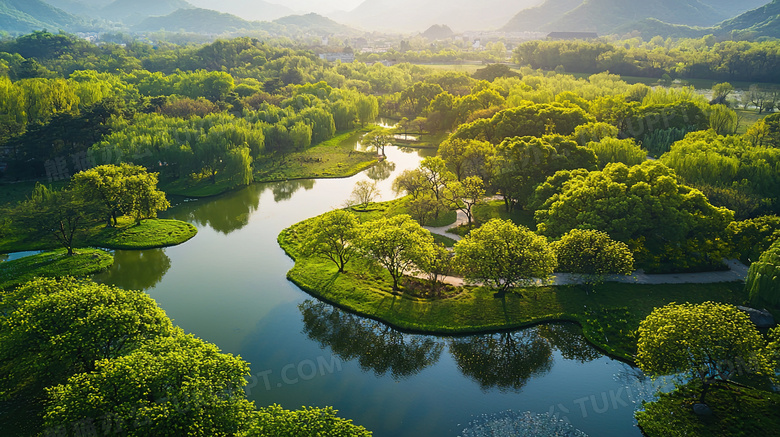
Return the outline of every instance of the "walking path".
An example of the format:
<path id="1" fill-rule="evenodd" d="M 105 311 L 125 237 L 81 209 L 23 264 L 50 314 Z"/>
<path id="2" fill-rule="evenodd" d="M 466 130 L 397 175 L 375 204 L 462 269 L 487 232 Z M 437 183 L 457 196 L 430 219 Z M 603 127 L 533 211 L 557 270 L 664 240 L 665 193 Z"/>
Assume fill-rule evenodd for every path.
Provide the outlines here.
<path id="1" fill-rule="evenodd" d="M 632 284 L 700 284 L 745 281 L 749 268 L 738 260 L 724 260 L 729 270 L 710 272 L 666 274 L 647 274 L 639 270 L 628 276 L 620 276 L 616 275 L 606 278 L 605 282 L 616 282 Z M 431 232 L 458 241 L 462 238 L 458 235 L 447 232 L 450 228 L 462 225 L 468 222 L 466 215 L 458 209 L 455 223 L 442 227 L 424 227 Z M 558 273 L 552 276 L 551 280 L 543 284 L 541 280 L 535 280 L 536 285 L 571 285 L 578 284 L 583 282 L 578 274 Z M 442 279 L 443 282 L 456 286 L 462 286 L 466 283 L 463 278 L 449 276 Z"/>

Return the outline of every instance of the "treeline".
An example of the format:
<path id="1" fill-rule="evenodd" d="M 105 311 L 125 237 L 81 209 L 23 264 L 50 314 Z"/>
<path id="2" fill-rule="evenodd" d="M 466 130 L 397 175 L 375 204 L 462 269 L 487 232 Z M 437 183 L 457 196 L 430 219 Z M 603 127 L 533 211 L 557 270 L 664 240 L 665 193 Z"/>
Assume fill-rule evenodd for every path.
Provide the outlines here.
<path id="1" fill-rule="evenodd" d="M 717 81 L 780 82 L 775 72 L 780 66 L 780 43 L 773 41 L 756 42 L 736 41 L 716 42 L 712 35 L 698 40 L 685 40 L 675 43 L 661 39 L 647 44 L 639 44 L 635 41 L 618 42 L 614 43 L 595 41 L 534 41 L 523 43 L 514 50 L 513 59 L 518 64 L 549 70 L 561 67 L 569 72 L 594 73 L 606 71 L 622 75 L 660 78 L 666 74 L 673 78 L 688 78 L 709 79 Z"/>

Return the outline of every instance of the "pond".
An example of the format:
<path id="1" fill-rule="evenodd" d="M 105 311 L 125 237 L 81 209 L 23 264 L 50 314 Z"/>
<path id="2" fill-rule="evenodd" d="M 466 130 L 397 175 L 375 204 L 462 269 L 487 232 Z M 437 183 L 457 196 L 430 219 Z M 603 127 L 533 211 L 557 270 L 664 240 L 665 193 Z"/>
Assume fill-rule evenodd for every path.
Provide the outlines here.
<path id="1" fill-rule="evenodd" d="M 113 268 L 95 278 L 100 282 L 147 291 L 186 332 L 190 332 L 251 363 L 252 375 L 246 393 L 259 405 L 278 403 L 293 410 L 303 405 L 335 407 L 341 415 L 374 431 L 376 436 L 432 436 L 489 435 L 488 429 L 534 427 L 533 435 L 544 435 L 539 426 L 554 428 L 560 424 L 541 414 L 548 413 L 591 436 L 639 436 L 632 414 L 655 388 L 636 368 L 601 355 L 584 340 L 578 327 L 571 325 L 545 325 L 513 332 L 461 337 L 440 337 L 400 333 L 377 322 L 346 313 L 313 298 L 286 280 L 285 273 L 294 265 L 275 242 L 280 231 L 294 223 L 344 205 L 356 181 L 375 179 L 385 201 L 394 198 L 391 180 L 403 170 L 416 167 L 426 152 L 388 147 L 388 163 L 347 179 L 303 180 L 258 184 L 213 198 L 190 201 L 179 199 L 164 216 L 191 222 L 199 228 L 199 235 L 183 245 L 164 249 L 137 251 L 117 251 Z"/>

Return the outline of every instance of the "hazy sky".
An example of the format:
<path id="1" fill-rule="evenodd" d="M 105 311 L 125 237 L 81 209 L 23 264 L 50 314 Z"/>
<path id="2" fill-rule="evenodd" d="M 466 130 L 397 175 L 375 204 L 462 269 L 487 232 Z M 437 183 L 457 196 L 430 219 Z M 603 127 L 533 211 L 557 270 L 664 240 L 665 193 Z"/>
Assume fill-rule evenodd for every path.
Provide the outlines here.
<path id="1" fill-rule="evenodd" d="M 364 0 L 264 0 L 268 2 L 282 5 L 294 10 L 302 12 L 309 12 L 326 13 L 338 10 L 350 11 L 359 5 Z M 220 3 L 226 6 L 231 4 L 242 3 L 246 1 L 236 0 L 187 0 L 195 6 L 216 9 L 223 9 L 218 6 Z"/>

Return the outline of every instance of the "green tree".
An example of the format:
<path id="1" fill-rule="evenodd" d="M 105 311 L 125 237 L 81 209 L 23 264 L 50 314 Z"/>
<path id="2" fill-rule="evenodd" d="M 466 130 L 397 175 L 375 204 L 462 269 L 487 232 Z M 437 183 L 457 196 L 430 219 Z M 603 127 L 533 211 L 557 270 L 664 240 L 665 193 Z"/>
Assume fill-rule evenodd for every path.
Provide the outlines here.
<path id="1" fill-rule="evenodd" d="M 44 387 L 64 382 L 71 375 L 94 370 L 96 360 L 114 358 L 130 352 L 144 343 L 170 333 L 172 329 L 171 321 L 153 299 L 143 292 L 129 290 L 67 278 L 57 280 L 40 278 L 32 281 L 5 295 L 3 299 L 0 323 L 0 380 L 2 396 L 6 397 L 22 392 L 36 393 Z"/>
<path id="2" fill-rule="evenodd" d="M 87 227 L 94 217 L 95 205 L 90 199 L 85 201 L 85 197 L 76 190 L 65 189 L 57 191 L 52 190 L 41 184 L 37 184 L 30 199 L 22 203 L 16 208 L 14 220 L 28 228 L 38 231 L 50 236 L 60 245 L 66 249 L 69 256 L 73 255 L 78 239 L 83 236 Z"/>
<path id="3" fill-rule="evenodd" d="M 471 226 L 473 219 L 473 207 L 484 202 L 485 193 L 486 193 L 483 180 L 477 176 L 470 176 L 459 182 L 453 182 L 449 185 L 448 194 L 448 199 L 454 206 L 465 214 L 468 220 L 468 225 Z"/>
<path id="4" fill-rule="evenodd" d="M 248 431 L 241 437 L 261 437 L 265 436 L 294 437 L 367 437 L 374 435 L 362 426 L 353 424 L 351 420 L 341 418 L 336 415 L 338 411 L 330 407 L 319 408 L 313 407 L 306 407 L 295 411 L 285 410 L 280 406 L 276 404 L 259 409 Z"/>
<path id="5" fill-rule="evenodd" d="M 377 128 L 364 135 L 361 141 L 362 144 L 369 147 L 373 147 L 375 151 L 383 156 L 386 156 L 385 151 L 385 147 L 390 144 L 392 144 L 392 136 L 389 130 L 384 128 Z"/>
<path id="6" fill-rule="evenodd" d="M 639 326 L 638 352 L 636 360 L 639 367 L 649 375 L 668 375 L 680 373 L 690 373 L 693 378 L 698 378 L 703 384 L 700 402 L 704 403 L 706 395 L 712 384 L 729 382 L 740 373 L 767 374 L 769 369 L 764 340 L 746 314 L 731 305 L 709 302 L 701 304 L 671 304 L 654 310 Z"/>
<path id="7" fill-rule="evenodd" d="M 603 282 L 606 275 L 629 275 L 634 271 L 633 254 L 626 244 L 612 240 L 607 233 L 598 231 L 573 229 L 559 240 L 553 243 L 552 247 L 557 256 L 558 264 L 558 271 L 568 273 L 578 274 L 589 290 L 593 290 L 595 286 Z"/>
<path id="8" fill-rule="evenodd" d="M 544 237 L 539 236 L 523 226 L 516 226 L 510 221 L 495 219 L 472 231 L 455 245 L 454 250 L 456 255 L 455 262 L 467 279 L 481 281 L 497 289 L 496 297 L 503 297 L 509 289 L 516 286 L 533 282 L 535 278 L 544 280 L 552 274 L 557 266 L 555 255 Z"/>
<path id="9" fill-rule="evenodd" d="M 488 175 L 487 165 L 490 159 L 495 153 L 495 147 L 488 142 L 475 140 L 449 139 L 441 144 L 438 150 L 438 154 L 445 162 L 448 169 L 454 173 L 458 180 L 462 180 L 467 177 L 472 176 L 481 176 L 484 180 Z"/>
<path id="10" fill-rule="evenodd" d="M 234 436 L 245 429 L 254 412 L 254 405 L 245 399 L 243 388 L 250 366 L 240 358 L 222 352 L 214 345 L 177 330 L 173 335 L 159 338 L 123 356 L 98 361 L 93 371 L 73 375 L 66 383 L 47 389 L 49 400 L 44 417 L 45 426 L 51 430 L 65 430 L 73 423 L 91 424 L 107 433 L 118 433 L 129 436 L 163 436 L 186 435 L 213 436 Z"/>
<path id="11" fill-rule="evenodd" d="M 375 120 L 378 115 L 378 101 L 375 96 L 363 95 L 361 93 L 356 102 L 356 107 L 357 117 L 362 126 Z"/>
<path id="12" fill-rule="evenodd" d="M 349 202 L 352 204 L 358 205 L 365 209 L 369 206 L 367 205 L 372 202 L 379 194 L 376 182 L 372 181 L 358 181 L 354 187 Z"/>
<path id="13" fill-rule="evenodd" d="M 551 195 L 535 215 L 540 233 L 555 238 L 561 236 L 572 229 L 595 229 L 606 233 L 616 240 L 629 244 L 641 266 L 658 270 L 712 267 L 720 265 L 728 250 L 725 240 L 725 229 L 733 219 L 733 211 L 711 205 L 701 192 L 679 183 L 673 171 L 659 162 L 648 161 L 630 168 L 620 163 L 607 165 L 603 171 L 590 172 L 584 177 L 577 177 L 561 185 L 558 193 Z"/>
<path id="14" fill-rule="evenodd" d="M 358 219 L 353 213 L 343 210 L 335 210 L 316 218 L 306 234 L 306 240 L 303 246 L 304 253 L 312 255 L 323 256 L 331 260 L 338 268 L 338 273 L 343 273 L 346 265 L 355 254 L 356 250 L 354 243 L 357 237 Z"/>
<path id="15" fill-rule="evenodd" d="M 738 127 L 738 117 L 735 111 L 722 104 L 718 104 L 710 107 L 709 120 L 709 128 L 715 131 L 719 135 L 728 135 L 735 134 Z"/>
<path id="16" fill-rule="evenodd" d="M 756 302 L 767 303 L 775 306 L 780 304 L 780 241 L 776 241 L 767 251 L 762 254 L 758 261 L 751 264 L 746 281 L 746 291 L 750 294 L 751 301 Z"/>
<path id="17" fill-rule="evenodd" d="M 389 218 L 385 217 L 367 222 L 360 226 L 358 239 L 356 243 L 359 250 L 363 256 L 377 263 L 386 269 L 392 277 L 393 283 L 393 290 L 399 290 L 399 281 L 404 274 L 414 269 L 419 261 L 430 254 L 434 246 L 434 241 L 430 232 L 424 229 L 408 215 L 403 214 Z"/>
<path id="18" fill-rule="evenodd" d="M 127 213 L 135 219 L 136 223 L 140 223 L 145 218 L 151 218 L 156 216 L 157 212 L 166 210 L 170 205 L 163 191 L 157 189 L 158 177 L 158 173 L 149 173 L 142 171 L 135 175 L 127 177 L 125 183 L 127 188 L 123 202 Z M 245 149 L 248 155 L 248 149 Z"/>
<path id="19" fill-rule="evenodd" d="M 146 170 L 142 167 L 124 163 L 120 165 L 103 165 L 80 172 L 73 176 L 71 183 L 83 197 L 97 200 L 101 208 L 101 212 L 106 218 L 106 226 L 117 225 L 117 217 L 128 213 L 128 202 L 133 194 L 128 192 L 127 179 L 132 176 L 136 176 L 140 174 L 146 174 Z"/>

